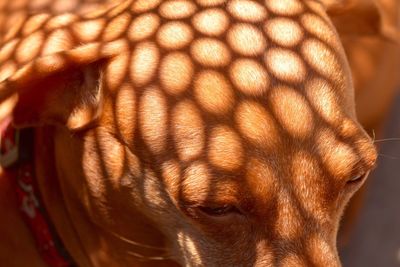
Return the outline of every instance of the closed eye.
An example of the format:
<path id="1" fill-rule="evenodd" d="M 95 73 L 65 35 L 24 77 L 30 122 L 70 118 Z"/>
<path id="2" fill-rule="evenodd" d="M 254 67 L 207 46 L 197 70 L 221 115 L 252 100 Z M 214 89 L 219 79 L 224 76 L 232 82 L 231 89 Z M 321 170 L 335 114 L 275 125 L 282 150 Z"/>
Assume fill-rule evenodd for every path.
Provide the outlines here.
<path id="1" fill-rule="evenodd" d="M 235 213 L 238 214 L 242 213 L 239 210 L 239 209 L 232 205 L 227 204 L 225 205 L 212 207 L 210 206 L 199 206 L 198 209 L 203 213 L 209 216 L 218 217 L 224 216 Z"/>
<path id="2" fill-rule="evenodd" d="M 360 174 L 352 176 L 347 182 L 347 184 L 354 184 L 359 183 L 365 180 L 367 176 L 368 176 L 370 172 L 369 171 L 367 172 Z"/>
<path id="3" fill-rule="evenodd" d="M 192 205 L 188 205 L 182 206 L 182 207 L 186 214 L 195 219 L 207 219 L 227 218 L 231 216 L 232 215 L 243 215 L 239 208 L 238 209 L 235 205 L 226 203 L 226 204 L 220 203 L 222 204 L 208 204 Z"/>

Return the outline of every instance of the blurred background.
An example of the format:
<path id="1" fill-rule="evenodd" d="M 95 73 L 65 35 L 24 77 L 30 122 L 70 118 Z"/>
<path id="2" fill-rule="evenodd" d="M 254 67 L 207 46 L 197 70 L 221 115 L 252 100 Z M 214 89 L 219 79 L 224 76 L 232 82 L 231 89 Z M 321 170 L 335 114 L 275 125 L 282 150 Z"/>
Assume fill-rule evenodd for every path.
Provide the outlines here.
<path id="1" fill-rule="evenodd" d="M 396 267 L 400 266 L 400 141 L 392 140 L 377 142 L 379 149 L 379 157 L 378 166 L 369 178 L 368 191 L 367 191 L 363 207 L 351 234 L 349 243 L 341 250 L 341 256 L 344 267 Z M 400 138 L 400 92 L 396 98 L 396 102 L 387 121 L 382 139 L 393 138 Z"/>

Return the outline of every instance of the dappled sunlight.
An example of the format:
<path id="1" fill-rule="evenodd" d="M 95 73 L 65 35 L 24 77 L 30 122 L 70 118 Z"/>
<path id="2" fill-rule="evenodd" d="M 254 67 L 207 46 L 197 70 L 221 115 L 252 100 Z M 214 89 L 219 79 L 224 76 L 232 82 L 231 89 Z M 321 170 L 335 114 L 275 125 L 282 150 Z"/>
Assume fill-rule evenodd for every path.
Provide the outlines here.
<path id="1" fill-rule="evenodd" d="M 238 169 L 243 163 L 244 159 L 244 154 L 242 145 L 239 136 L 231 129 L 227 126 L 215 126 L 211 131 L 209 139 L 208 153 L 208 157 L 211 164 L 221 169 L 229 171 L 234 171 Z"/>
<path id="2" fill-rule="evenodd" d="M 51 54 L 64 51 L 67 50 L 72 49 L 73 37 L 69 32 L 69 31 L 62 29 L 58 30 L 56 30 L 48 36 L 46 41 L 43 47 L 41 52 L 43 55 L 47 54 Z"/>
<path id="3" fill-rule="evenodd" d="M 265 262 L 272 261 L 281 266 L 307 266 L 314 262 L 319 266 L 335 266 L 334 234 L 339 218 L 336 212 L 345 204 L 337 201 L 346 179 L 370 169 L 377 156 L 368 138 L 354 119 L 351 78 L 340 42 L 332 25 L 326 20 L 322 6 L 315 1 L 285 0 L 196 0 L 128 0 L 114 7 L 100 8 L 84 14 L 79 13 L 53 14 L 52 10 L 71 9 L 72 4 L 62 6 L 61 1 L 51 6 L 50 2 L 34 3 L 42 14 L 15 13 L 0 29 L 0 98 L 4 99 L 25 88 L 33 90 L 39 87 L 42 81 L 71 70 L 79 71 L 86 66 L 95 66 L 99 78 L 92 82 L 95 92 L 75 102 L 61 93 L 51 98 L 61 110 L 70 109 L 66 119 L 82 119 L 84 128 L 68 126 L 74 133 L 70 138 L 81 142 L 80 166 L 86 195 L 82 196 L 89 205 L 83 209 L 105 228 L 118 230 L 118 222 L 128 225 L 143 224 L 133 230 L 125 229 L 130 234 L 145 234 L 148 225 L 155 225 L 174 260 L 186 265 L 190 263 L 208 266 L 238 266 L 243 263 L 240 252 L 246 251 L 246 264 L 252 265 L 259 251 L 265 251 Z M 229 216 L 214 217 L 206 212 L 225 212 L 221 207 L 229 210 Z M 232 229 L 244 234 L 222 236 Z M 79 90 L 82 86 L 77 78 L 74 90 Z M 215 257 L 223 254 L 232 261 Z M 316 257 L 322 252 L 327 256 L 323 259 Z M 324 265 L 329 257 L 332 265 Z M 143 221 L 132 220 L 139 215 Z M 226 227 L 232 218 L 236 221 Z"/>
<path id="4" fill-rule="evenodd" d="M 254 60 L 248 59 L 242 58 L 244 59 L 237 59 L 232 65 L 230 71 L 230 76 L 233 84 L 243 93 L 247 95 L 260 96 L 268 90 L 269 86 L 269 78 L 268 74 L 265 70 L 261 64 Z"/>
<path id="5" fill-rule="evenodd" d="M 215 168 L 204 161 L 198 160 L 199 161 L 194 161 L 184 169 L 181 183 L 178 185 L 179 193 L 178 197 L 180 199 L 178 204 L 182 208 L 186 207 L 188 208 L 181 211 L 192 217 L 186 218 L 192 220 L 197 218 L 206 222 L 208 218 L 200 218 L 200 213 L 195 209 L 199 202 L 205 207 L 208 205 L 217 205 L 217 203 L 225 203 L 236 204 L 240 199 L 241 190 L 237 186 L 238 182 L 233 179 L 222 179 L 214 175 Z M 207 232 L 211 233 L 219 230 L 218 229 L 206 227 L 208 225 L 201 225 L 201 222 L 193 222 L 202 228 Z"/>
<path id="6" fill-rule="evenodd" d="M 37 32 L 28 36 L 20 42 L 17 48 L 16 54 L 16 58 L 17 62 L 21 64 L 26 63 L 31 60 L 39 54 L 42 45 L 44 41 L 44 33 L 42 32 Z"/>
<path id="7" fill-rule="evenodd" d="M 64 12 L 67 10 L 73 10 L 76 6 L 78 4 L 79 0 L 72 0 L 68 1 L 56 0 L 52 5 L 52 10 L 56 12 Z"/>
<path id="8" fill-rule="evenodd" d="M 194 14 L 196 10 L 196 6 L 193 2 L 185 0 L 178 0 L 174 1 L 166 1 L 161 4 L 159 8 L 159 14 L 163 17 L 167 19 L 181 19 L 186 18 Z"/>
<path id="9" fill-rule="evenodd" d="M 7 33 L 4 36 L 3 40 L 6 41 L 7 41 L 14 37 L 18 32 L 19 31 L 26 20 L 27 19 L 27 15 L 23 12 L 18 12 L 20 13 L 15 13 L 10 16 L 7 20 L 4 26 L 5 29 L 8 29 Z"/>
<path id="10" fill-rule="evenodd" d="M 314 127 L 314 120 L 312 111 L 303 95 L 299 94 L 295 89 L 286 87 L 276 87 L 271 91 L 270 98 L 269 102 L 276 117 L 282 125 L 292 136 L 301 138 L 305 138 L 310 137 Z"/>
<path id="11" fill-rule="evenodd" d="M 241 133 L 244 137 L 254 144 L 270 151 L 277 146 L 281 138 L 278 132 L 276 124 L 271 114 L 265 110 L 264 106 L 256 102 L 248 101 L 247 102 L 243 102 L 238 105 L 235 117 L 236 122 Z"/>
<path id="12" fill-rule="evenodd" d="M 268 67 L 271 72 L 279 79 L 284 81 L 297 83 L 301 82 L 305 80 L 306 70 L 305 66 L 302 60 L 297 53 L 287 49 L 277 48 L 271 48 L 266 52 L 265 59 L 265 63 Z"/>
<path id="13" fill-rule="evenodd" d="M 269 38 L 279 45 L 284 46 L 294 46 L 298 44 L 302 40 L 303 36 L 303 32 L 299 24 L 294 20 L 286 18 L 277 18 L 269 20 L 266 24 L 265 30 Z"/>
<path id="14" fill-rule="evenodd" d="M 187 90 L 192 81 L 193 76 L 194 72 L 194 68 L 193 63 L 191 59 L 186 53 L 178 52 L 173 52 L 166 55 L 161 61 L 160 66 L 160 70 L 159 74 L 160 82 L 166 92 L 173 95 L 177 95 Z"/>
<path id="15" fill-rule="evenodd" d="M 188 45 L 193 39 L 193 35 L 191 27 L 185 23 L 181 22 L 170 22 L 161 26 L 158 31 L 157 38 L 158 42 L 163 48 L 170 49 L 180 49 Z"/>
<path id="16" fill-rule="evenodd" d="M 303 233 L 304 229 L 304 225 L 302 224 L 300 211 L 297 208 L 290 196 L 286 191 L 282 191 L 277 198 L 277 206 L 280 206 L 277 210 L 276 221 L 276 225 L 274 233 L 281 238 L 287 240 L 295 240 L 301 237 Z"/>
<path id="17" fill-rule="evenodd" d="M 74 24 L 72 29 L 75 35 L 82 40 L 86 42 L 88 42 L 96 40 L 100 35 L 105 27 L 106 21 L 103 17 L 98 19 L 88 20 L 87 21 L 79 22 Z"/>
<path id="18" fill-rule="evenodd" d="M 114 187 L 114 190 L 121 190 L 121 182 L 120 180 L 123 175 L 124 169 L 124 164 L 119 160 L 124 157 L 126 148 L 121 144 L 111 143 L 99 140 L 98 141 L 100 151 L 103 158 L 98 162 L 103 162 L 105 166 L 105 170 L 113 170 L 106 175 L 109 179 L 110 184 Z"/>
<path id="19" fill-rule="evenodd" d="M 192 22 L 195 29 L 201 33 L 207 35 L 214 36 L 218 36 L 224 33 L 228 29 L 229 23 L 229 18 L 227 14 L 221 9 L 209 9 L 204 11 L 200 12 L 194 16 Z"/>
<path id="20" fill-rule="evenodd" d="M 197 4 L 198 4 L 203 7 L 211 7 L 215 6 L 224 5 L 226 2 L 226 0 L 196 0 Z"/>
<path id="21" fill-rule="evenodd" d="M 335 252 L 335 248 L 331 246 L 333 245 L 327 243 L 321 236 L 315 235 L 311 235 L 307 241 L 306 250 L 310 255 L 310 262 L 315 265 L 318 266 L 332 266 L 332 261 L 333 263 L 337 259 L 337 255 Z"/>
<path id="22" fill-rule="evenodd" d="M 246 161 L 246 175 L 245 175 L 248 188 L 250 195 L 255 198 L 259 198 L 263 203 L 255 208 L 259 214 L 267 215 L 271 209 L 271 205 L 275 205 L 276 191 L 279 190 L 278 182 L 280 178 L 275 172 L 270 164 L 261 158 L 254 156 L 247 156 Z M 269 179 L 265 179 L 266 176 Z"/>
<path id="23" fill-rule="evenodd" d="M 178 160 L 170 160 L 162 163 L 161 168 L 160 166 L 161 172 L 161 178 L 166 187 L 166 189 L 172 196 L 177 197 L 179 192 L 180 187 L 180 183 L 182 179 L 182 169 L 180 164 Z"/>
<path id="24" fill-rule="evenodd" d="M 7 63 L 9 63 L 5 61 L 10 58 L 15 51 L 15 49 L 19 43 L 19 39 L 14 39 L 2 45 L 2 47 L 0 50 L 0 60 Z"/>
<path id="25" fill-rule="evenodd" d="M 129 24 L 131 20 L 131 14 L 128 12 L 124 12 L 116 17 L 109 21 L 104 29 L 103 35 L 102 36 L 102 40 L 106 42 L 114 40 L 120 37 L 126 32 Z"/>
<path id="26" fill-rule="evenodd" d="M 335 38 L 335 35 L 334 30 L 331 25 L 327 24 L 329 23 L 319 16 L 315 14 L 310 13 L 306 13 L 301 16 L 300 21 L 305 30 L 309 33 L 313 35 L 323 41 L 331 45 L 339 45 L 337 38 Z"/>
<path id="27" fill-rule="evenodd" d="M 267 12 L 265 7 L 261 4 L 255 1 L 245 0 L 234 0 L 229 2 L 227 5 L 227 8 L 231 15 L 235 18 L 239 20 L 245 21 L 252 22 L 262 21 L 266 19 L 267 15 Z"/>
<path id="28" fill-rule="evenodd" d="M 340 128 L 340 136 L 344 137 L 345 138 L 350 138 L 357 135 L 359 130 L 359 124 L 358 124 L 354 121 L 348 118 L 346 118 L 342 120 Z"/>
<path id="29" fill-rule="evenodd" d="M 185 262 L 191 263 L 195 266 L 199 266 L 203 265 L 203 261 L 202 261 L 201 257 L 199 257 L 198 249 L 196 246 L 196 242 L 183 232 L 179 232 L 177 236 L 178 242 L 182 247 L 184 252 L 184 258 Z M 195 257 L 191 256 L 193 255 L 197 255 Z"/>
<path id="30" fill-rule="evenodd" d="M 132 53 L 132 57 L 130 61 L 130 76 L 135 86 L 142 86 L 146 85 L 151 82 L 154 77 L 155 77 L 157 68 L 159 63 L 159 51 L 157 47 L 154 43 L 150 42 L 145 42 L 138 44 L 135 48 Z"/>
<path id="31" fill-rule="evenodd" d="M 269 1 L 265 1 L 265 5 L 267 6 L 270 11 L 276 14 L 281 15 L 295 16 L 304 11 L 304 6 L 300 0 L 267 0 Z"/>
<path id="32" fill-rule="evenodd" d="M 305 59 L 311 66 L 315 71 L 319 72 L 326 77 L 333 79 L 334 80 L 339 78 L 335 77 L 339 74 L 338 73 L 341 68 L 337 58 L 337 54 L 325 45 L 316 39 L 312 39 L 308 40 L 305 40 L 302 46 L 302 54 Z M 331 66 L 328 68 L 325 66 Z"/>
<path id="33" fill-rule="evenodd" d="M 129 54 L 130 53 L 123 53 L 120 55 L 115 57 L 109 61 L 106 67 L 105 75 L 104 77 L 106 86 L 108 87 L 111 92 L 114 92 L 120 90 L 121 83 L 122 83 L 127 74 L 128 67 L 130 59 Z"/>
<path id="34" fill-rule="evenodd" d="M 313 153 L 301 150 L 294 153 L 290 161 L 291 181 L 294 186 L 293 192 L 296 196 L 296 200 L 301 204 L 303 210 L 308 214 L 313 214 L 313 216 L 319 223 L 329 223 L 332 219 L 330 214 L 335 207 L 335 203 L 331 203 L 332 194 L 335 194 L 334 187 L 331 180 L 324 174 L 323 174 L 319 165 L 320 158 Z M 315 184 L 323 184 L 325 185 L 316 187 Z"/>
<path id="35" fill-rule="evenodd" d="M 132 3 L 131 10 L 136 13 L 143 13 L 156 8 L 157 7 L 161 4 L 162 0 L 136 0 L 138 1 L 127 1 L 127 5 L 130 2 Z"/>
<path id="36" fill-rule="evenodd" d="M 140 108 L 139 113 L 140 129 L 144 138 L 145 142 L 150 149 L 153 153 L 158 154 L 162 153 L 166 148 L 168 124 L 167 104 L 164 96 L 160 89 L 155 87 L 150 87 L 145 91 L 140 100 Z"/>
<path id="37" fill-rule="evenodd" d="M 312 107 L 318 112 L 320 116 L 330 124 L 334 124 L 335 125 L 339 123 L 338 117 L 343 116 L 343 109 L 340 105 L 340 100 L 337 94 L 335 94 L 335 90 L 326 80 L 318 78 L 314 78 L 306 82 L 305 87 L 306 96 L 309 100 Z"/>
<path id="38" fill-rule="evenodd" d="M 110 108 L 115 108 L 116 118 L 116 123 L 118 128 L 126 143 L 132 143 L 135 135 L 135 127 L 137 119 L 137 112 L 136 107 L 137 99 L 134 89 L 131 84 L 124 83 L 126 84 L 121 85 L 119 89 L 115 98 L 115 107 Z"/>
<path id="39" fill-rule="evenodd" d="M 129 28 L 128 32 L 128 36 L 129 40 L 135 42 L 135 41 L 139 41 L 147 38 L 153 35 L 159 27 L 160 23 L 160 17 L 155 14 L 150 13 L 148 14 L 144 14 L 134 18 Z"/>
<path id="40" fill-rule="evenodd" d="M 208 196 L 212 186 L 216 185 L 212 184 L 213 180 L 212 174 L 208 164 L 202 161 L 194 161 L 186 168 L 183 175 L 181 184 L 177 186 L 182 191 L 181 196 L 184 203 L 181 204 L 190 203 L 194 203 L 198 202 L 203 203 L 207 201 Z"/>
<path id="41" fill-rule="evenodd" d="M 233 50 L 238 53 L 245 56 L 255 56 L 260 55 L 265 52 L 267 44 L 265 39 L 261 31 L 257 29 L 257 27 L 251 25 L 245 24 L 238 24 L 232 26 L 228 32 L 227 37 L 228 42 Z"/>
<path id="42" fill-rule="evenodd" d="M 6 63 L 1 65 L 0 68 L 0 81 L 2 81 L 9 77 L 17 71 L 17 64 L 14 62 L 8 62 Z"/>
<path id="43" fill-rule="evenodd" d="M 65 13 L 67 14 L 62 14 L 51 17 L 46 18 L 45 25 L 43 25 L 45 30 L 53 30 L 60 27 L 67 26 L 74 22 L 76 22 L 80 19 L 77 15 L 73 14 Z M 87 22 L 92 25 L 87 27 L 93 27 L 94 32 L 97 29 L 101 28 L 103 19 L 101 19 L 97 20 L 99 25 L 94 25 L 89 22 L 93 22 L 88 18 L 90 20 L 86 21 L 82 21 L 83 25 Z M 42 22 L 40 20 L 36 26 L 37 28 Z M 78 30 L 77 29 L 76 34 L 78 34 L 82 31 Z M 78 23 L 72 26 L 79 25 L 79 21 Z"/>
<path id="44" fill-rule="evenodd" d="M 351 145 L 346 143 L 342 142 L 336 138 L 335 133 L 329 129 L 325 129 L 320 131 L 316 136 L 316 140 L 318 143 L 318 151 L 321 158 L 326 167 L 331 174 L 335 174 L 337 178 L 345 179 L 345 178 L 350 176 L 352 171 L 357 168 L 356 164 L 360 161 L 360 157 L 356 153 Z"/>
<path id="45" fill-rule="evenodd" d="M 205 71 L 199 73 L 194 82 L 193 87 L 195 97 L 201 106 L 207 111 L 211 113 L 220 114 L 225 114 L 230 111 L 233 107 L 234 101 L 234 93 L 229 81 L 225 78 L 223 74 L 215 71 Z"/>
<path id="46" fill-rule="evenodd" d="M 206 67 L 221 67 L 225 66 L 229 64 L 231 59 L 231 54 L 227 46 L 222 42 L 216 39 L 206 38 L 202 38 L 200 39 L 196 39 L 193 43 L 191 47 L 191 52 L 193 57 L 197 62 Z"/>
<path id="47" fill-rule="evenodd" d="M 305 260 L 303 259 L 299 256 L 295 254 L 289 254 L 285 256 L 284 256 L 281 261 L 281 266 L 291 266 L 302 267 L 306 267 L 308 266 Z"/>
<path id="48" fill-rule="evenodd" d="M 204 151 L 205 141 L 205 134 L 204 123 L 200 115 L 199 111 L 194 104 L 189 101 L 182 101 L 175 106 L 172 112 L 171 120 L 173 127 L 173 138 L 175 142 L 178 156 L 180 160 L 184 161 L 184 162 L 192 160 L 199 157 Z"/>
<path id="49" fill-rule="evenodd" d="M 83 167 L 83 171 L 85 175 L 90 176 L 95 175 L 99 175 L 98 170 L 102 170 L 101 165 L 105 163 L 102 162 L 102 154 L 92 153 L 94 152 L 91 148 L 93 146 L 100 150 L 101 148 L 94 144 L 98 143 L 96 133 L 92 133 L 87 136 L 87 140 L 85 144 L 84 154 L 82 155 L 82 159 L 86 161 L 90 159 L 92 163 L 91 165 L 87 165 Z M 92 179 L 87 181 L 89 184 L 88 189 L 91 191 L 90 194 L 94 199 L 98 199 L 105 198 L 106 191 L 105 186 L 103 181 L 99 179 Z M 104 211 L 104 207 L 100 207 L 101 210 Z M 108 214 L 107 215 L 108 218 Z"/>

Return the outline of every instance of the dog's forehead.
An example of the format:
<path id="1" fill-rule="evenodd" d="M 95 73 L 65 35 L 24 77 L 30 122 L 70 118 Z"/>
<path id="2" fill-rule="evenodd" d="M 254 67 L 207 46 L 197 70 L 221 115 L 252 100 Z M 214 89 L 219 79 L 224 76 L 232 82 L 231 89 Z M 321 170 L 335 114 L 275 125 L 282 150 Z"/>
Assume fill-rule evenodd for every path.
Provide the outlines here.
<path id="1" fill-rule="evenodd" d="M 116 126 L 130 142 L 139 132 L 147 148 L 155 155 L 163 155 L 170 152 L 172 147 L 179 161 L 187 163 L 204 158 L 219 170 L 230 172 L 245 168 L 247 158 L 254 151 L 262 151 L 266 154 L 292 153 L 285 144 L 305 142 L 303 147 L 312 148 L 311 143 L 330 131 L 336 133 L 342 125 L 342 121 L 353 114 L 350 77 L 338 36 L 318 1 L 282 0 L 257 1 L 253 0 L 208 0 L 186 1 L 137 0 L 124 2 L 112 9 L 100 10 L 86 16 L 60 15 L 51 18 L 36 16 L 27 22 L 28 27 L 22 33 L 22 41 L 10 42 L 3 50 L 4 58 L 14 53 L 17 61 L 23 62 L 42 53 L 52 53 L 84 43 L 99 41 L 105 43 L 120 40 L 129 48 L 110 60 L 104 70 L 104 88 L 117 96 L 114 101 L 116 112 L 105 112 L 107 116 L 116 116 Z M 40 25 L 50 32 L 45 39 Z M 11 53 L 7 46 L 17 46 L 16 52 Z M 0 74 L 9 73 L 7 64 Z M 84 58 L 85 54 L 74 55 Z"/>
<path id="2" fill-rule="evenodd" d="M 195 158 L 206 144 L 217 158 L 221 158 L 217 147 L 230 142 L 238 157 L 242 155 L 244 141 L 260 147 L 272 149 L 283 138 L 305 139 L 313 135 L 316 128 L 322 124 L 337 126 L 343 118 L 353 113 L 353 107 L 348 103 L 352 101 L 349 73 L 337 35 L 324 14 L 323 7 L 313 1 L 250 1 L 246 0 L 224 1 L 211 1 L 169 1 L 152 5 L 142 3 L 145 12 L 134 19 L 128 31 L 128 36 L 134 44 L 132 55 L 127 55 L 125 61 L 131 59 L 129 69 L 130 81 L 139 92 L 140 124 L 145 140 L 154 152 L 163 150 L 166 146 L 167 131 L 172 131 L 180 158 L 186 161 Z M 119 83 L 110 78 L 110 87 Z M 151 117 L 158 118 L 154 122 Z"/>
<path id="3" fill-rule="evenodd" d="M 127 33 L 134 44 L 132 51 L 127 55 L 121 55 L 121 62 L 127 61 L 130 85 L 137 90 L 134 99 L 138 104 L 138 132 L 151 153 L 160 159 L 173 158 L 171 162 L 164 163 L 162 172 L 170 178 L 169 171 L 177 169 L 169 163 L 178 161 L 184 168 L 176 174 L 189 184 L 187 192 L 201 198 L 201 191 L 208 195 L 206 186 L 222 183 L 231 190 L 221 177 L 246 177 L 239 184 L 247 183 L 257 201 L 269 202 L 265 195 L 287 197 L 282 204 L 297 198 L 300 202 L 316 204 L 330 197 L 329 193 L 338 181 L 349 175 L 355 164 L 364 157 L 363 152 L 352 144 L 362 136 L 360 128 L 353 120 L 353 112 L 350 75 L 338 37 L 320 5 L 313 1 L 250 1 L 246 0 L 220 1 L 167 1 L 151 6 L 149 2 L 140 2 L 145 11 L 134 19 Z M 290 194 L 281 193 L 289 185 L 297 188 Z M 110 78 L 109 87 L 120 83 Z M 122 105 L 119 110 L 128 110 Z M 321 207 L 321 214 L 327 210 Z"/>
<path id="4" fill-rule="evenodd" d="M 22 38 L 12 40 L 3 47 L 4 59 L 13 54 L 18 64 L 22 64 L 36 56 L 54 53 L 87 43 L 100 42 L 105 44 L 119 40 L 120 47 L 125 49 L 126 53 L 114 59 L 105 72 L 106 83 L 111 90 L 118 90 L 126 78 L 139 91 L 144 91 L 151 85 L 158 85 L 166 96 L 178 98 L 184 95 L 194 95 L 199 105 L 208 113 L 227 113 L 236 106 L 235 98 L 260 100 L 262 105 L 267 105 L 266 100 L 271 92 L 283 85 L 292 89 L 306 98 L 322 94 L 313 90 L 304 90 L 305 84 L 312 78 L 321 78 L 324 89 L 329 88 L 337 96 L 324 99 L 333 102 L 338 98 L 345 97 L 351 86 L 349 81 L 343 52 L 337 35 L 321 5 L 316 1 L 287 0 L 283 1 L 220 0 L 196 1 L 175 0 L 171 1 L 141 1 L 125 1 L 114 8 L 101 10 L 82 16 L 66 14 L 49 17 L 45 15 L 36 15 L 31 18 L 19 18 L 27 23 L 13 26 L 7 34 L 6 40 L 20 34 Z M 8 75 L 15 70 L 15 64 L 6 64 L 0 74 Z M 292 98 L 296 103 L 305 102 L 298 97 Z M 58 56 L 57 61 L 48 64 L 63 63 Z"/>
<path id="5" fill-rule="evenodd" d="M 253 1 L 245 0 L 223 1 L 181 1 L 151 1 L 147 2 L 135 1 L 131 8 L 134 12 L 131 23 L 119 23 L 126 28 L 127 37 L 133 45 L 130 72 L 132 81 L 135 85 L 142 86 L 157 78 L 165 93 L 176 96 L 196 87 L 195 94 L 211 113 L 217 109 L 208 101 L 223 102 L 222 96 L 229 97 L 229 85 L 237 92 L 250 97 L 260 97 L 280 83 L 288 84 L 299 90 L 311 76 L 321 77 L 338 92 L 352 86 L 343 73 L 347 71 L 343 53 L 339 39 L 321 5 L 314 1 Z M 126 21 L 122 13 L 111 21 Z M 217 94 L 213 93 L 211 88 L 222 87 Z M 214 99 L 215 94 L 222 97 Z M 221 108 L 227 110 L 227 106 Z"/>

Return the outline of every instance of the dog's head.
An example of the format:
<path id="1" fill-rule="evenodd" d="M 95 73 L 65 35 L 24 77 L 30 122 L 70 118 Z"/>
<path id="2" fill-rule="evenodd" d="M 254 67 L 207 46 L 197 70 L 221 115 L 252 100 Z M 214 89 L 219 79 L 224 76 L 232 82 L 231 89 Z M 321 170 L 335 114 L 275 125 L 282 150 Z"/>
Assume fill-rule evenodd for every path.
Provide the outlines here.
<path id="1" fill-rule="evenodd" d="M 56 163 L 65 205 L 70 209 L 72 220 L 77 219 L 76 209 L 86 216 L 85 220 L 99 228 L 97 237 L 109 252 L 134 261 L 119 245 L 122 239 L 156 240 L 161 235 L 169 256 L 184 266 L 340 266 L 335 246 L 338 224 L 344 207 L 351 196 L 361 185 L 374 164 L 376 157 L 374 146 L 355 118 L 353 88 L 348 65 L 338 36 L 322 4 L 317 1 L 283 0 L 254 1 L 248 0 L 223 0 L 173 1 L 139 0 L 126 2 L 110 10 L 101 10 L 84 17 L 70 15 L 33 17 L 13 33 L 16 37 L 7 39 L 0 52 L 3 62 L 1 75 L 6 77 L 16 69 L 25 66 L 0 85 L 2 98 L 17 92 L 18 101 L 13 112 L 15 124 L 20 127 L 29 126 L 53 125 Z M 99 248 L 93 245 L 90 257 L 97 257 Z"/>

